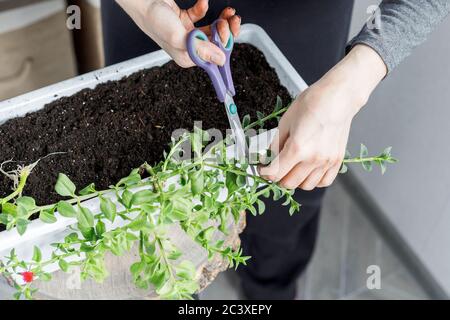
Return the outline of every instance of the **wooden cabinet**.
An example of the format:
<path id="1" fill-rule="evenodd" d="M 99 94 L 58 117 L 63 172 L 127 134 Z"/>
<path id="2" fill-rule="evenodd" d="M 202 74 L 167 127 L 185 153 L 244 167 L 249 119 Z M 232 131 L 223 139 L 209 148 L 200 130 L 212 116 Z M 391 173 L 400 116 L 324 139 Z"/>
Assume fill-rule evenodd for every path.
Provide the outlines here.
<path id="1" fill-rule="evenodd" d="M 76 66 L 71 33 L 66 26 L 66 6 L 65 1 L 54 0 L 50 1 L 43 1 L 17 8 L 0 11 L 0 100 L 7 99 L 38 88 L 70 78 L 76 75 Z"/>
<path id="2" fill-rule="evenodd" d="M 79 6 L 81 13 L 81 18 L 82 28 L 79 30 L 73 30 L 73 37 L 76 51 L 78 70 L 80 74 L 102 68 L 104 67 L 104 58 L 103 41 L 101 21 L 100 2 L 99 0 L 71 0 L 67 3 Z"/>

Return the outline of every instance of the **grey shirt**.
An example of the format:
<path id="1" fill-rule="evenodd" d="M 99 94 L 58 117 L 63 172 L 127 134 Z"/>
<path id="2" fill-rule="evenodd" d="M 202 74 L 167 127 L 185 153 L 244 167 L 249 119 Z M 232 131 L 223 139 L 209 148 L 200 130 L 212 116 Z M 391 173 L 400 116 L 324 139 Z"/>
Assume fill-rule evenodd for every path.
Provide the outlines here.
<path id="1" fill-rule="evenodd" d="M 383 0 L 378 9 L 373 16 L 366 24 L 356 37 L 350 41 L 347 50 L 351 49 L 355 44 L 364 44 L 370 46 L 379 54 L 386 64 L 389 73 L 404 59 L 410 54 L 414 48 L 424 42 L 429 34 L 450 12 L 450 0 Z"/>

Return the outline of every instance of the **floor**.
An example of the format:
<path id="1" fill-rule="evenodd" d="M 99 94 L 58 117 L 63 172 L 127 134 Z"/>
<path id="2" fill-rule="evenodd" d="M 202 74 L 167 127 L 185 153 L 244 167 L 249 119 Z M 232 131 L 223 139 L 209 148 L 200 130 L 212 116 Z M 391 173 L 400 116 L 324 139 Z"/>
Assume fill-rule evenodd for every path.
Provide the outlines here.
<path id="1" fill-rule="evenodd" d="M 322 213 L 318 241 L 315 254 L 305 273 L 298 281 L 298 299 L 429 299 L 428 295 L 405 267 L 405 266 L 367 219 L 361 209 L 352 199 L 338 180 L 329 190 L 326 196 Z M 220 275 L 205 291 L 200 294 L 200 299 L 239 299 L 239 282 L 232 270 Z M 379 266 L 380 289 L 368 289 L 367 282 L 371 275 L 366 272 L 369 266 Z M 0 278 L 0 298 L 11 297 L 12 289 L 6 286 Z M 376 284 L 376 280 L 369 283 Z"/>
<path id="2" fill-rule="evenodd" d="M 355 203 L 338 180 L 328 191 L 324 203 L 316 252 L 306 271 L 297 282 L 298 288 L 297 299 L 429 299 L 428 295 L 384 240 L 382 235 L 377 232 L 366 217 L 359 206 Z M 221 274 L 216 281 L 200 294 L 200 299 L 239 299 L 239 281 L 232 270 Z"/>

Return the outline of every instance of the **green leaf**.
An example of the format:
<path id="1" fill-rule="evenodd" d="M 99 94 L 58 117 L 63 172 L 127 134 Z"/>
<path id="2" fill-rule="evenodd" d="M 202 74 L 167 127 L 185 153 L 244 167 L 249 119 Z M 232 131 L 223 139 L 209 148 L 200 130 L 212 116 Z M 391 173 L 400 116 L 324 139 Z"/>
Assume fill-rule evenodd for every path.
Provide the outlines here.
<path id="1" fill-rule="evenodd" d="M 106 231 L 106 227 L 105 225 L 102 221 L 98 221 L 95 228 L 97 234 L 100 238 Z"/>
<path id="2" fill-rule="evenodd" d="M 137 206 L 141 205 L 145 203 L 151 203 L 155 201 L 155 200 L 158 196 L 158 194 L 153 192 L 150 190 L 142 190 L 133 194 L 131 201 L 131 205 L 135 205 Z"/>
<path id="3" fill-rule="evenodd" d="M 69 266 L 69 265 L 64 259 L 60 259 L 58 263 L 58 264 L 60 268 L 63 272 L 68 272 Z"/>
<path id="4" fill-rule="evenodd" d="M 209 241 L 211 240 L 213 235 L 215 231 L 215 228 L 212 226 L 209 227 L 201 231 L 199 235 L 200 238 Z"/>
<path id="5" fill-rule="evenodd" d="M 274 110 L 274 112 L 278 112 L 279 111 L 283 108 L 283 104 L 282 100 L 280 96 L 277 96 L 276 103 Z"/>
<path id="6" fill-rule="evenodd" d="M 145 204 L 141 206 L 141 210 L 146 213 L 148 214 L 152 214 L 156 212 L 158 209 L 159 208 L 155 205 L 149 204 Z"/>
<path id="7" fill-rule="evenodd" d="M 194 157 L 201 157 L 203 144 L 202 139 L 203 135 L 202 134 L 202 130 L 197 127 L 194 127 L 194 131 L 191 135 L 191 140 L 192 150 L 194 154 Z"/>
<path id="8" fill-rule="evenodd" d="M 204 173 L 203 168 L 202 169 L 193 171 L 189 174 L 189 178 L 191 183 L 191 189 L 192 193 L 194 196 L 203 192 L 204 186 Z"/>
<path id="9" fill-rule="evenodd" d="M 257 119 L 260 120 L 264 118 L 265 117 L 263 113 L 259 111 L 257 111 Z"/>
<path id="10" fill-rule="evenodd" d="M 28 210 L 24 207 L 22 206 L 18 206 L 17 209 L 17 217 L 24 218 L 24 219 L 28 219 L 29 214 Z"/>
<path id="11" fill-rule="evenodd" d="M 273 200 L 276 201 L 280 200 L 283 196 L 282 192 L 280 190 L 276 185 L 273 185 L 274 189 L 272 189 L 273 195 Z"/>
<path id="12" fill-rule="evenodd" d="M 221 210 L 220 211 L 220 222 L 219 229 L 222 233 L 227 234 L 228 234 L 227 229 L 227 221 L 229 210 L 230 209 L 226 207 Z"/>
<path id="13" fill-rule="evenodd" d="M 145 263 L 141 262 L 135 262 L 137 263 L 133 263 L 130 267 L 130 272 L 134 275 L 136 275 L 140 273 L 144 270 L 145 266 Z"/>
<path id="14" fill-rule="evenodd" d="M 342 163 L 339 173 L 343 174 L 347 172 L 348 170 L 348 168 L 346 164 L 344 163 Z"/>
<path id="15" fill-rule="evenodd" d="M 80 247 L 80 251 L 82 252 L 89 253 L 87 252 L 92 252 L 94 249 L 94 247 L 87 245 L 84 243 L 82 243 Z"/>
<path id="16" fill-rule="evenodd" d="M 232 212 L 233 218 L 235 222 L 238 222 L 240 218 L 240 213 L 239 209 L 235 208 L 232 208 Z"/>
<path id="17" fill-rule="evenodd" d="M 160 287 L 162 288 L 157 289 L 157 294 L 161 296 L 163 298 L 172 296 L 174 292 L 174 285 L 171 281 L 167 281 Z"/>
<path id="18" fill-rule="evenodd" d="M 154 254 L 156 251 L 156 247 L 155 242 L 148 242 L 144 244 L 145 248 L 145 252 L 149 255 L 154 255 Z"/>
<path id="19" fill-rule="evenodd" d="M 131 207 L 131 203 L 133 195 L 133 193 L 128 190 L 125 190 L 122 194 L 121 199 L 121 203 L 128 209 L 132 208 Z"/>
<path id="20" fill-rule="evenodd" d="M 258 200 L 257 203 L 258 207 L 258 211 L 260 215 L 264 213 L 265 209 L 265 204 L 262 200 Z"/>
<path id="21" fill-rule="evenodd" d="M 95 228 L 91 227 L 85 228 L 79 225 L 79 227 L 80 231 L 84 238 L 85 239 L 89 241 L 95 241 L 96 239 L 96 235 Z"/>
<path id="22" fill-rule="evenodd" d="M 380 165 L 381 172 L 383 176 L 384 174 L 385 173 L 387 168 L 386 169 L 386 165 L 385 161 L 381 160 L 379 161 L 378 162 L 379 166 Z"/>
<path id="23" fill-rule="evenodd" d="M 82 228 L 90 228 L 94 226 L 94 217 L 92 213 L 88 208 L 79 206 L 78 208 L 77 217 L 78 222 Z"/>
<path id="24" fill-rule="evenodd" d="M 391 157 L 390 157 L 386 159 L 386 162 L 393 164 L 398 162 L 399 160 L 395 158 Z"/>
<path id="25" fill-rule="evenodd" d="M 382 154 L 382 156 L 389 157 L 391 156 L 391 153 L 392 147 L 389 147 L 385 148 Z"/>
<path id="26" fill-rule="evenodd" d="M 244 129 L 245 128 L 250 125 L 251 121 L 250 114 L 249 116 L 248 114 L 244 116 L 242 121 L 242 125 Z"/>
<path id="27" fill-rule="evenodd" d="M 18 198 L 16 201 L 17 206 L 20 206 L 24 208 L 28 211 L 30 211 L 36 208 L 36 204 L 34 199 L 30 197 L 26 196 L 25 196 Z"/>
<path id="28" fill-rule="evenodd" d="M 86 195 L 91 194 L 96 192 L 95 185 L 94 183 L 91 183 L 80 191 L 79 190 L 79 195 L 83 196 Z"/>
<path id="29" fill-rule="evenodd" d="M 193 294 L 198 291 L 199 287 L 199 285 L 197 281 L 193 280 L 187 280 L 180 282 L 178 285 L 182 294 L 182 299 L 185 299 L 192 300 L 192 294 Z"/>
<path id="30" fill-rule="evenodd" d="M 140 177 L 139 173 L 133 172 L 128 176 L 126 177 L 121 179 L 117 184 L 117 186 L 121 186 L 123 185 L 130 186 L 135 184 L 141 181 L 141 175 Z"/>
<path id="31" fill-rule="evenodd" d="M 100 197 L 100 207 L 101 211 L 109 221 L 114 222 L 117 213 L 117 209 L 116 206 L 112 201 L 110 198 Z"/>
<path id="32" fill-rule="evenodd" d="M 191 261 L 185 260 L 184 260 L 175 268 L 177 276 L 183 279 L 187 280 L 191 280 L 195 278 L 196 273 L 196 269 L 194 265 Z"/>
<path id="33" fill-rule="evenodd" d="M 65 243 L 70 243 L 77 242 L 79 239 L 78 234 L 75 232 L 70 233 L 72 234 L 67 235 L 64 239 Z"/>
<path id="34" fill-rule="evenodd" d="M 294 203 L 291 203 L 291 207 L 289 209 L 289 213 L 291 216 L 295 213 L 300 211 L 300 209 L 301 205 L 297 203 L 293 204 Z"/>
<path id="35" fill-rule="evenodd" d="M 42 253 L 40 249 L 36 246 L 34 246 L 33 254 L 32 259 L 34 262 L 39 263 L 42 259 Z"/>
<path id="36" fill-rule="evenodd" d="M 57 220 L 54 214 L 54 210 L 52 209 L 48 210 L 43 210 L 41 211 L 39 216 L 40 220 L 44 222 L 44 223 L 51 224 L 56 222 Z"/>
<path id="37" fill-rule="evenodd" d="M 165 282 L 165 279 L 169 276 L 163 271 L 158 271 L 160 272 L 155 272 L 149 279 L 152 284 L 158 289 L 162 287 Z"/>
<path id="38" fill-rule="evenodd" d="M 164 214 L 169 218 L 174 221 L 181 221 L 186 219 L 191 212 L 192 208 L 192 202 L 188 199 L 173 197 L 168 205 L 164 206 Z"/>
<path id="39" fill-rule="evenodd" d="M 17 206 L 11 203 L 7 202 L 8 203 L 4 203 L 1 208 L 2 213 L 5 214 L 13 216 L 16 216 L 17 212 Z"/>
<path id="40" fill-rule="evenodd" d="M 72 196 L 73 197 L 75 195 L 76 187 L 72 181 L 64 174 L 63 173 L 59 173 L 57 181 L 55 187 L 55 191 L 60 195 L 66 197 Z"/>
<path id="41" fill-rule="evenodd" d="M 132 233 L 126 233 L 126 237 L 127 241 L 133 242 L 139 240 L 139 237 Z"/>
<path id="42" fill-rule="evenodd" d="M 23 235 L 26 231 L 27 227 L 30 222 L 30 221 L 23 219 L 19 218 L 17 221 L 16 226 L 17 226 L 17 230 L 20 235 Z"/>
<path id="43" fill-rule="evenodd" d="M 230 195 L 235 192 L 238 188 L 237 180 L 237 176 L 236 174 L 229 171 L 227 171 L 226 174 L 226 181 L 225 183 L 228 190 L 228 194 Z"/>
<path id="44" fill-rule="evenodd" d="M 10 222 L 14 220 L 13 216 L 9 214 L 3 213 L 1 214 L 0 215 L 0 223 L 4 224 L 2 225 L 6 225 Z"/>
<path id="45" fill-rule="evenodd" d="M 46 282 L 50 281 L 52 278 L 51 274 L 47 273 L 40 273 L 38 279 L 45 282 Z"/>
<path id="46" fill-rule="evenodd" d="M 368 161 L 365 161 L 361 163 L 363 168 L 365 168 L 363 169 L 369 172 L 372 171 L 372 166 L 373 168 L 372 162 Z"/>
<path id="47" fill-rule="evenodd" d="M 239 188 L 242 187 L 246 186 L 247 182 L 246 179 L 246 177 L 242 175 L 237 175 L 236 182 L 236 183 Z"/>
<path id="48" fill-rule="evenodd" d="M 367 147 L 363 144 L 361 142 L 360 151 L 360 158 L 363 158 L 368 156 L 368 151 Z"/>
<path id="49" fill-rule="evenodd" d="M 167 254 L 168 259 L 172 260 L 176 260 L 182 256 L 182 252 L 181 252 L 178 250 L 175 250 L 171 251 L 171 252 Z"/>
<path id="50" fill-rule="evenodd" d="M 58 212 L 61 216 L 70 218 L 72 217 L 76 217 L 77 214 L 75 209 L 74 209 L 72 205 L 65 201 L 61 201 L 57 203 L 57 208 L 56 208 Z"/>
<path id="51" fill-rule="evenodd" d="M 127 225 L 128 228 L 134 231 L 149 231 L 152 229 L 150 224 L 147 219 L 146 215 L 141 215 L 140 217 L 131 222 Z"/>

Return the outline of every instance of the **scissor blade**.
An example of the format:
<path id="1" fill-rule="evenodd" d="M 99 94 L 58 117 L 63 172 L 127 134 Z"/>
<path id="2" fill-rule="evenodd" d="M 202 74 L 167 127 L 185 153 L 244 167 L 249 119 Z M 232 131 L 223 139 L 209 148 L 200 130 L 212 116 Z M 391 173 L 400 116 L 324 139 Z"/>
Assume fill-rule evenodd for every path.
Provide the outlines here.
<path id="1" fill-rule="evenodd" d="M 228 118 L 234 137 L 236 145 L 237 155 L 237 159 L 246 163 L 248 163 L 253 175 L 257 175 L 256 170 L 250 163 L 250 156 L 249 149 L 244 131 L 237 111 L 237 107 L 234 102 L 234 100 L 231 95 L 227 94 L 224 102 Z"/>

